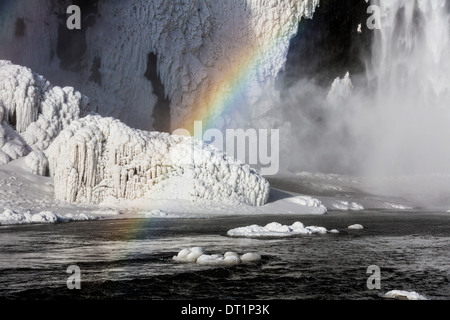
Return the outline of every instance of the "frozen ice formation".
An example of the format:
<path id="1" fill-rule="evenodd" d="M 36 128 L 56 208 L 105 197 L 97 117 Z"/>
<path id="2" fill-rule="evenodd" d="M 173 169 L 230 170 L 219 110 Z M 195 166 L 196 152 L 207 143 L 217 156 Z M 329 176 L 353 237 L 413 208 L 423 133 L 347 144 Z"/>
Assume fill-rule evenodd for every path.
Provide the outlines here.
<path id="1" fill-rule="evenodd" d="M 227 232 L 227 236 L 238 237 L 275 237 L 289 237 L 298 235 L 321 234 L 325 234 L 330 231 L 323 227 L 315 226 L 311 226 L 305 227 L 303 223 L 299 222 L 296 222 L 289 226 L 280 224 L 276 222 L 272 222 L 263 227 L 264 226 L 254 225 L 232 229 Z M 338 230 L 333 229 L 332 233 L 338 233 Z"/>
<path id="2" fill-rule="evenodd" d="M 336 78 L 333 82 L 330 90 L 327 96 L 327 102 L 331 105 L 335 107 L 341 104 L 347 97 L 351 95 L 353 87 L 349 72 L 347 72 L 343 78 Z"/>
<path id="3" fill-rule="evenodd" d="M 360 224 L 355 224 L 351 225 L 347 227 L 348 229 L 359 230 L 364 229 L 364 227 Z"/>
<path id="4" fill-rule="evenodd" d="M 85 213 L 77 214 L 71 214 L 61 215 L 48 211 L 43 211 L 38 213 L 32 214 L 29 212 L 21 213 L 7 209 L 2 213 L 0 213 L 0 225 L 22 224 L 35 223 L 49 223 L 68 222 L 72 221 L 93 220 L 97 219 L 97 217 L 84 214 Z"/>
<path id="5" fill-rule="evenodd" d="M 59 133 L 63 129 L 73 120 L 78 119 L 81 109 L 86 107 L 89 102 L 87 98 L 70 87 L 61 88 L 52 86 L 46 79 L 25 67 L 15 65 L 8 61 L 0 60 L 0 164 L 4 164 L 21 157 L 25 156 L 33 150 L 45 150 Z M 33 166 L 32 170 L 39 171 L 44 171 L 45 161 L 42 154 L 33 154 L 27 162 Z"/>
<path id="6" fill-rule="evenodd" d="M 47 173 L 48 169 L 48 160 L 44 152 L 40 150 L 34 150 L 25 157 L 25 162 L 26 164 L 33 174 L 44 176 Z"/>
<path id="7" fill-rule="evenodd" d="M 428 300 L 426 297 L 418 293 L 413 291 L 396 290 L 392 290 L 388 292 L 382 297 L 390 299 L 409 300 Z"/>
<path id="8" fill-rule="evenodd" d="M 227 156 L 213 147 L 191 137 L 172 135 L 166 133 L 148 132 L 130 128 L 118 120 L 111 118 L 104 118 L 97 115 L 89 115 L 72 123 L 60 133 L 47 151 L 50 167 L 50 175 L 54 177 L 55 195 L 57 199 L 69 202 L 78 202 L 96 204 L 109 200 L 149 198 L 182 199 L 194 200 L 199 199 L 240 203 L 258 206 L 266 203 L 269 196 L 269 183 L 260 173 L 246 165 Z"/>
<path id="9" fill-rule="evenodd" d="M 173 260 L 179 262 L 185 262 L 196 263 L 200 265 L 235 265 L 245 263 L 257 262 L 261 260 L 261 255 L 254 253 L 246 253 L 240 256 L 234 252 L 227 252 L 223 255 L 219 254 L 205 254 L 203 248 L 199 247 L 194 247 L 190 248 L 182 249 L 177 255 L 173 257 Z"/>
<path id="10" fill-rule="evenodd" d="M 245 71 L 248 78 L 242 90 L 243 100 L 249 104 L 249 110 L 261 119 L 268 107 L 256 99 L 264 92 L 271 90 L 278 72 L 284 68 L 290 39 L 296 34 L 301 17 L 311 18 L 320 0 L 233 0 L 221 1 L 199 0 L 177 1 L 155 0 L 136 0 L 131 1 L 99 1 L 95 24 L 86 27 L 86 49 L 82 57 L 83 69 L 76 74 L 65 74 L 75 82 L 73 86 L 90 97 L 99 114 L 119 118 L 129 125 L 143 129 L 152 129 L 152 112 L 157 100 L 150 82 L 143 76 L 147 67 L 147 54 L 154 53 L 157 57 L 157 69 L 167 95 L 171 103 L 172 121 L 178 129 L 177 122 L 199 104 L 203 104 L 205 95 L 218 93 L 239 78 L 239 71 Z M 14 5 L 14 14 L 4 16 L 4 21 L 0 20 L 0 39 L 5 45 L 0 47 L 0 55 L 7 58 L 21 57 L 23 63 L 63 79 L 65 70 L 59 68 L 54 58 L 59 22 L 54 12 L 65 13 L 67 6 L 62 2 L 48 0 L 39 2 L 20 2 Z M 108 83 L 101 86 L 89 80 L 96 59 L 101 59 L 99 72 Z M 15 20 L 19 17 L 26 21 L 27 31 L 22 37 L 14 37 Z M 239 118 L 230 116 L 228 122 Z M 230 73 L 230 69 L 235 70 L 238 74 Z"/>

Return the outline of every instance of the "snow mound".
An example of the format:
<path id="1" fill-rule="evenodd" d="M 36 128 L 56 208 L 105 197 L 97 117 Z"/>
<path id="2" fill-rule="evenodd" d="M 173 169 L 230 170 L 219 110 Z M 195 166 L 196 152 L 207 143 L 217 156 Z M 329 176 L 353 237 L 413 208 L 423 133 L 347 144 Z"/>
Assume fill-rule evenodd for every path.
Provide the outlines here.
<path id="1" fill-rule="evenodd" d="M 173 135 L 167 133 L 149 132 L 133 129 L 113 118 L 105 118 L 95 115 L 90 115 L 75 121 L 60 133 L 46 152 L 50 166 L 50 175 L 54 177 L 55 193 L 56 198 L 65 201 L 98 204 L 102 202 L 124 199 L 130 200 L 144 198 L 178 198 L 191 200 L 202 199 L 214 201 L 225 201 L 260 206 L 267 202 L 269 195 L 269 183 L 260 173 L 246 165 L 229 157 L 212 146 L 190 137 Z"/>
<path id="2" fill-rule="evenodd" d="M 349 228 L 347 229 L 360 230 L 365 228 L 360 224 L 354 224 L 347 227 Z"/>
<path id="3" fill-rule="evenodd" d="M 412 292 L 400 290 L 392 290 L 388 292 L 382 297 L 390 299 L 409 300 L 429 300 L 424 296 L 419 294 L 419 293 L 412 291 Z"/>
<path id="4" fill-rule="evenodd" d="M 71 122 L 79 117 L 80 111 L 88 106 L 89 100 L 71 87 L 54 87 L 43 77 L 22 66 L 15 65 L 8 61 L 0 60 L 0 164 L 5 164 L 11 161 L 27 155 L 33 150 L 45 150 L 59 133 L 63 129 Z"/>
<path id="5" fill-rule="evenodd" d="M 254 253 L 246 253 L 240 256 L 234 252 L 227 252 L 223 255 L 219 254 L 205 254 L 203 248 L 199 247 L 192 247 L 194 248 L 184 249 L 179 252 L 178 255 L 173 257 L 173 260 L 180 262 L 185 262 L 196 263 L 200 265 L 237 265 L 242 263 L 246 263 L 257 262 L 261 260 L 261 255 Z"/>
<path id="6" fill-rule="evenodd" d="M 338 202 L 333 204 L 333 208 L 337 210 L 348 211 L 357 211 L 364 210 L 364 207 L 361 205 L 355 202 L 339 201 Z"/>
<path id="7" fill-rule="evenodd" d="M 94 220 L 98 218 L 96 217 L 89 216 L 83 213 L 79 214 L 73 214 L 69 213 L 64 216 L 48 211 L 43 211 L 38 213 L 32 214 L 30 212 L 20 213 L 7 209 L 2 213 L 0 213 L 0 225 L 28 224 L 31 223 L 51 223 L 68 222 L 75 221 Z"/>
<path id="8" fill-rule="evenodd" d="M 257 237 L 289 237 L 299 235 L 321 234 L 325 234 L 329 231 L 326 228 L 317 226 L 311 226 L 305 227 L 303 223 L 299 222 L 296 222 L 289 226 L 287 225 L 283 225 L 277 222 L 273 222 L 264 226 L 254 225 L 232 229 L 227 232 L 227 236 L 238 237 L 250 237 L 248 238 Z"/>
<path id="9" fill-rule="evenodd" d="M 320 200 L 313 198 L 309 196 L 295 196 L 297 197 L 288 198 L 287 201 L 298 204 L 304 206 L 310 207 L 314 207 L 322 209 L 323 213 L 327 213 L 327 208 L 324 206 Z"/>

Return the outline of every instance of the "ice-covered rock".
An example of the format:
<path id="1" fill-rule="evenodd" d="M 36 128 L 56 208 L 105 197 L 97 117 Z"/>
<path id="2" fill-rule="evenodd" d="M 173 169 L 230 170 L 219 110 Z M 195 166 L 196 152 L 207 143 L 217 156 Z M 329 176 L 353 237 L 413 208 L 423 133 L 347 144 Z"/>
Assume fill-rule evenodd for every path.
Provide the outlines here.
<path id="1" fill-rule="evenodd" d="M 156 132 L 149 132 L 133 129 L 114 119 L 91 115 L 71 123 L 55 140 L 47 151 L 50 167 L 50 174 L 54 177 L 55 193 L 57 199 L 72 202 L 80 202 L 97 204 L 107 200 L 136 199 L 147 197 L 181 198 L 190 200 L 201 199 L 242 203 L 259 206 L 265 204 L 269 196 L 269 183 L 260 173 L 246 165 L 227 156 L 213 147 L 191 137 L 172 135 Z"/>
<path id="2" fill-rule="evenodd" d="M 409 300 L 428 300 L 426 297 L 418 293 L 413 291 L 396 290 L 392 290 L 388 292 L 382 297 L 390 299 Z"/>
<path id="3" fill-rule="evenodd" d="M 89 103 L 88 99 L 70 87 L 54 87 L 43 77 L 22 66 L 15 65 L 8 61 L 0 60 L 0 164 L 4 164 L 10 161 L 25 156 L 33 150 L 45 150 L 57 135 L 71 122 L 79 117 L 81 109 Z M 35 154 L 30 161 L 37 165 Z M 44 164 L 43 158 L 39 156 L 39 165 Z M 38 170 L 42 168 L 31 168 Z"/>
<path id="4" fill-rule="evenodd" d="M 195 247 L 191 248 L 182 249 L 178 254 L 179 255 L 173 257 L 173 260 L 179 262 L 185 262 L 196 263 L 200 265 L 208 265 L 212 266 L 217 265 L 225 265 L 230 266 L 239 264 L 244 263 L 250 263 L 257 262 L 261 260 L 261 255 L 254 253 L 246 253 L 240 256 L 236 253 L 231 251 L 227 252 L 223 255 L 219 254 L 205 254 L 203 248 L 199 247 Z"/>
<path id="5" fill-rule="evenodd" d="M 360 224 L 355 224 L 351 225 L 347 227 L 348 229 L 359 230 L 364 229 L 364 227 Z"/>
<path id="6" fill-rule="evenodd" d="M 323 227 L 313 226 L 309 226 L 305 227 L 303 223 L 299 222 L 296 222 L 289 226 L 280 224 L 281 223 L 273 222 L 264 226 L 254 225 L 232 229 L 227 232 L 227 236 L 238 237 L 247 237 L 251 238 L 266 237 L 271 237 L 275 238 L 280 237 L 288 237 L 300 235 L 321 234 L 325 234 L 329 231 Z"/>

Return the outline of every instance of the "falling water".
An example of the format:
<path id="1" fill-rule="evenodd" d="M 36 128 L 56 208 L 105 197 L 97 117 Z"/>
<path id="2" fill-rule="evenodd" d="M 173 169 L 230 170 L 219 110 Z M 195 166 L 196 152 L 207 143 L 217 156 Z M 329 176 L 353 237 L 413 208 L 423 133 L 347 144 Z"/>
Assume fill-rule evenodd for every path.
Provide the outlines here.
<path id="1" fill-rule="evenodd" d="M 450 146 L 447 142 L 450 135 L 450 21 L 448 1 L 444 0 L 382 0 L 373 2 L 381 7 L 381 29 L 374 33 L 371 63 L 368 69 L 368 76 L 372 91 L 368 94 L 370 100 L 365 102 L 364 97 L 360 96 L 360 104 L 369 109 L 363 122 L 366 129 L 368 120 L 372 130 L 371 143 L 374 147 L 368 169 L 400 174 L 437 173 L 450 173 Z"/>

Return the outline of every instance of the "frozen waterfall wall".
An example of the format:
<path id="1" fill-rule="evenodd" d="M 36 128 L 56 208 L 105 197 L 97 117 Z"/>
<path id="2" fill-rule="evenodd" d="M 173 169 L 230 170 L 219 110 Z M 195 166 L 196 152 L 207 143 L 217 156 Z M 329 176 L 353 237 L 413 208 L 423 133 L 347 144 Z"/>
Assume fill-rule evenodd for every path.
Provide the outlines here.
<path id="1" fill-rule="evenodd" d="M 218 126 L 239 126 L 247 121 L 260 120 L 265 127 L 264 118 L 272 107 L 260 99 L 263 93 L 273 92 L 275 78 L 285 63 L 290 40 L 297 31 L 298 24 L 302 17 L 311 17 L 320 0 L 245 0 L 217 1 L 113 0 L 109 1 L 3 0 L 0 6 L 0 57 L 31 68 L 36 72 L 46 75 L 52 82 L 75 87 L 88 96 L 91 101 L 90 109 L 106 116 L 113 116 L 133 127 L 148 129 L 165 126 L 153 123 L 155 118 L 164 121 L 153 113 L 155 105 L 165 99 L 170 110 L 170 125 L 173 129 L 185 126 L 192 116 L 204 117 L 193 109 L 212 109 L 211 116 L 216 117 Z M 214 97 L 226 94 L 235 81 L 240 81 L 236 100 L 239 105 L 233 113 L 214 114 Z M 69 4 L 78 4 L 82 11 L 82 30 L 70 30 L 65 29 L 66 9 Z M 148 58 L 152 55 L 156 56 L 156 62 Z M 245 74 L 239 74 L 240 70 L 245 70 Z"/>

